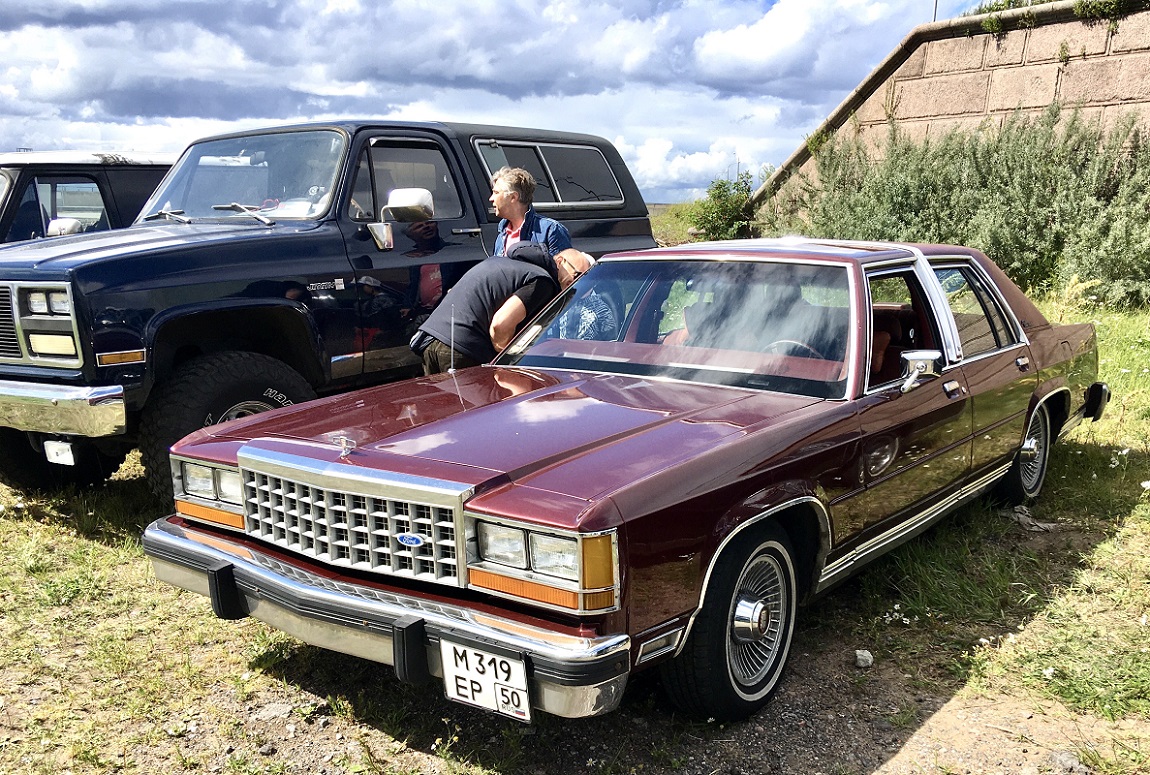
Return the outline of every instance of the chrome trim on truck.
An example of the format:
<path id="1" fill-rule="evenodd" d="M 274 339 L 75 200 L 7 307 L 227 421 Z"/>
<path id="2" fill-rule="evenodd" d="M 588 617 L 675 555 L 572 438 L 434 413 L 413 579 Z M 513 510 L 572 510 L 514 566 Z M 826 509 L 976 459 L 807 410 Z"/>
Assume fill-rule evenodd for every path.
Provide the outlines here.
<path id="1" fill-rule="evenodd" d="M 542 711 L 564 717 L 595 716 L 615 710 L 621 700 L 630 671 L 630 638 L 626 634 L 578 637 L 455 604 L 451 604 L 313 573 L 302 563 L 290 563 L 220 534 L 203 532 L 167 517 L 153 522 L 144 532 L 143 545 L 159 580 L 210 598 L 218 615 L 234 618 L 250 615 L 311 644 L 397 667 L 397 674 L 418 675 L 412 664 L 397 665 L 396 628 L 416 616 L 423 621 L 423 647 L 413 657 L 430 676 L 443 677 L 439 644 L 441 639 L 522 654 L 527 663 L 532 705 Z M 233 599 L 224 601 L 216 575 L 225 568 Z"/>
<path id="2" fill-rule="evenodd" d="M 0 425 L 23 431 L 98 437 L 122 434 L 126 429 L 126 410 L 123 386 L 77 387 L 2 380 L 0 384 Z"/>

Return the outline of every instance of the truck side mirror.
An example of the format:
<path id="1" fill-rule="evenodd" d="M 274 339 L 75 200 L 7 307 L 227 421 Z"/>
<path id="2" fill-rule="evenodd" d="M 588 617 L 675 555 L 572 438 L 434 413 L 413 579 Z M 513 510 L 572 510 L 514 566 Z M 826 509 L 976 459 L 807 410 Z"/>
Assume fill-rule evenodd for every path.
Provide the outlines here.
<path id="1" fill-rule="evenodd" d="M 386 251 L 394 249 L 394 236 L 392 222 L 409 223 L 431 220 L 434 218 L 434 202 L 430 190 L 419 188 L 396 188 L 389 193 L 387 204 L 381 208 L 379 222 L 368 224 L 367 227 L 379 251 Z"/>
<path id="2" fill-rule="evenodd" d="M 914 350 L 905 352 L 901 354 L 903 383 L 900 388 L 901 393 L 906 393 L 915 388 L 920 378 L 940 376 L 942 368 L 942 352 L 937 350 Z"/>

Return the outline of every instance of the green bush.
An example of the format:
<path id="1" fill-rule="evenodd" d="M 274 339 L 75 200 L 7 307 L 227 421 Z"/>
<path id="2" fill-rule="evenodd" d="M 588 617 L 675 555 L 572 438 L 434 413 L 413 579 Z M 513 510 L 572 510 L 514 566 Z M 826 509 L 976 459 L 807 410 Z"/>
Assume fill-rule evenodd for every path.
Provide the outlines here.
<path id="1" fill-rule="evenodd" d="M 736 180 L 718 179 L 712 182 L 708 188 L 706 198 L 695 202 L 691 210 L 690 219 L 695 227 L 709 239 L 720 240 L 750 237 L 753 218 L 753 207 L 750 201 L 753 177 L 748 170 L 738 174 Z"/>
<path id="2" fill-rule="evenodd" d="M 1131 118 L 1106 132 L 1099 124 L 1053 106 L 1039 117 L 1012 116 L 1000 128 L 985 124 L 974 132 L 954 131 L 934 140 L 912 141 L 893 124 L 877 150 L 844 131 L 823 146 L 815 157 L 817 175 L 792 178 L 758 213 L 765 234 L 793 233 L 849 239 L 884 239 L 965 244 L 984 250 L 1021 286 L 1035 293 L 1062 289 L 1072 277 L 1101 280 L 1095 292 L 1106 303 L 1128 307 L 1150 305 L 1150 148 Z"/>

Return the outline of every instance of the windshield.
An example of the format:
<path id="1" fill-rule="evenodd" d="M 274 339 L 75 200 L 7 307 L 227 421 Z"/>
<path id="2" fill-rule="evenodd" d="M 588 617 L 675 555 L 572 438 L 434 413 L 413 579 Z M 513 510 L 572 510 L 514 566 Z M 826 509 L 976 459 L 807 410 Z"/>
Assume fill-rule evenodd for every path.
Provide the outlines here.
<path id="1" fill-rule="evenodd" d="M 842 266 L 735 260 L 685 260 L 605 261 L 595 267 L 547 308 L 541 317 L 525 330 L 495 363 L 542 368 L 560 368 L 703 382 L 829 398 L 845 396 L 850 325 L 848 270 Z"/>
<path id="2" fill-rule="evenodd" d="M 345 135 L 333 130 L 281 132 L 208 141 L 191 146 L 161 187 L 152 196 L 142 211 L 142 219 L 159 212 L 176 213 L 191 219 L 213 218 L 252 219 L 255 214 L 261 222 L 294 218 L 317 218 L 327 212 L 346 147 Z"/>

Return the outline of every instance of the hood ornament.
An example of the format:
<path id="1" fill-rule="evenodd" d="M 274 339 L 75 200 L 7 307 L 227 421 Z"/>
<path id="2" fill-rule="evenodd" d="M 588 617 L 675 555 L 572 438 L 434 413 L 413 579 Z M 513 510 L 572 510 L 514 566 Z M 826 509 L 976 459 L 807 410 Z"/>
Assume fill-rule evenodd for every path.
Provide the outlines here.
<path id="1" fill-rule="evenodd" d="M 340 451 L 339 459 L 346 459 L 355 450 L 357 445 L 355 441 L 347 436 L 342 434 L 336 436 L 331 439 L 332 443 L 339 447 Z"/>

